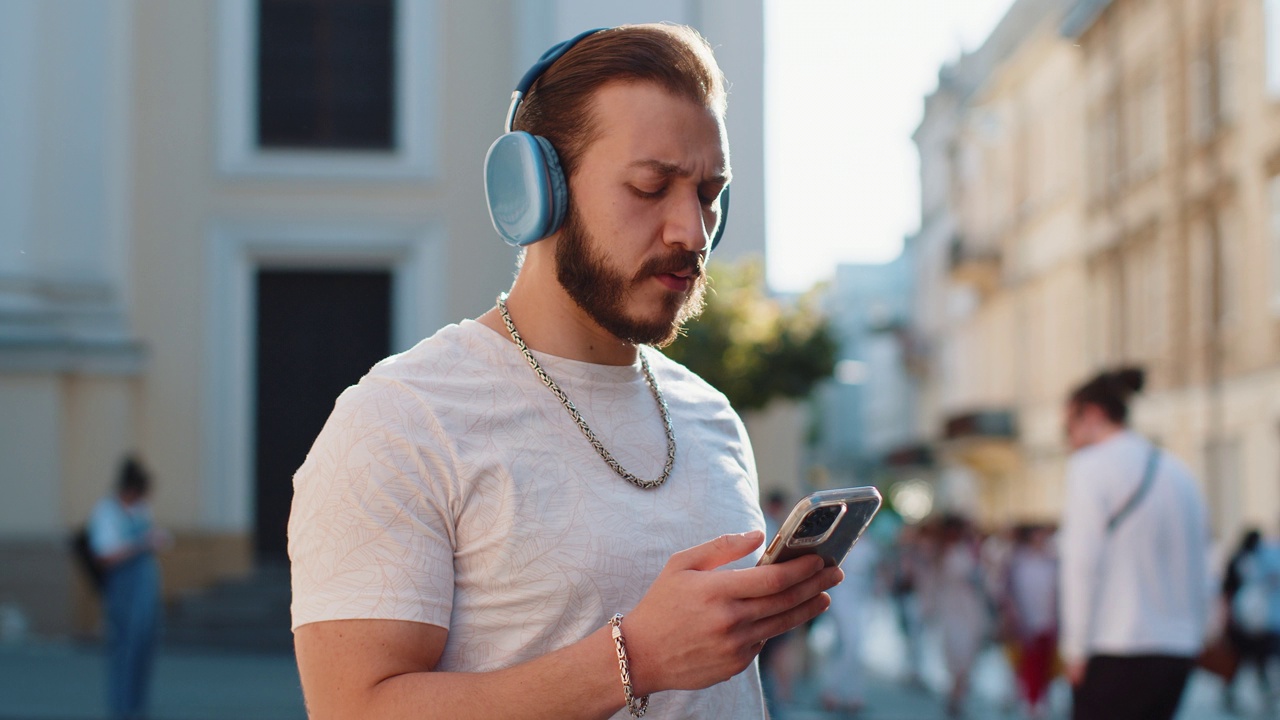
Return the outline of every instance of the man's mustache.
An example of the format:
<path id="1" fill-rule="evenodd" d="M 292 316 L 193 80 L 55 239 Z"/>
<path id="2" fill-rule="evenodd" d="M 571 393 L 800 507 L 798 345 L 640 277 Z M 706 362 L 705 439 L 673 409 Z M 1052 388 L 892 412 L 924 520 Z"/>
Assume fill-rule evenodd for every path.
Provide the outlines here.
<path id="1" fill-rule="evenodd" d="M 660 274 L 687 274 L 693 279 L 700 279 L 705 273 L 705 254 L 696 252 L 676 250 L 666 255 L 652 258 L 644 263 L 636 275 L 638 279 Z"/>

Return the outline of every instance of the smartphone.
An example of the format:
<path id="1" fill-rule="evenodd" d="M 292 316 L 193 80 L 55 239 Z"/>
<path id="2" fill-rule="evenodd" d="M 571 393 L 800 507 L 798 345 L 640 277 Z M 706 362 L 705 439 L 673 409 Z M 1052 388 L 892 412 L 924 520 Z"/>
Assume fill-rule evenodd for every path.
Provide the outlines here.
<path id="1" fill-rule="evenodd" d="M 883 497 L 875 487 L 857 487 L 828 490 L 813 493 L 798 501 L 766 549 L 758 565 L 764 565 L 786 561 L 807 554 L 816 554 L 823 558 L 826 566 L 838 566 L 861 536 L 881 507 Z"/>

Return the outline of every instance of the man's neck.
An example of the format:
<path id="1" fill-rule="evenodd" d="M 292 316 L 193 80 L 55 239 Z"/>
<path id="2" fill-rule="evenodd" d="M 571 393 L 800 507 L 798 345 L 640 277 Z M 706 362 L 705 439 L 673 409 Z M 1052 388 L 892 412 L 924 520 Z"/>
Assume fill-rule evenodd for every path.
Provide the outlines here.
<path id="1" fill-rule="evenodd" d="M 507 298 L 507 308 L 513 323 L 525 344 L 531 349 L 558 357 L 599 364 L 625 366 L 635 363 L 638 351 L 635 345 L 622 341 L 601 327 L 573 301 L 558 283 L 551 287 L 539 287 L 537 283 L 518 279 Z M 507 337 L 511 337 L 497 307 L 482 315 L 476 320 Z"/>

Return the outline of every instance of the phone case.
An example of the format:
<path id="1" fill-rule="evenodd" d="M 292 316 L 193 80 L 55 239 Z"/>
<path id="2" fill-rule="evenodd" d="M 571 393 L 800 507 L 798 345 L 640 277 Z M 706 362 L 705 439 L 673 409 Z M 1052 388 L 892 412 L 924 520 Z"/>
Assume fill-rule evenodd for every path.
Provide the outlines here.
<path id="1" fill-rule="evenodd" d="M 881 507 L 882 498 L 877 488 L 869 486 L 828 490 L 813 493 L 800 500 L 789 514 L 770 543 L 758 564 L 762 565 L 785 561 L 807 554 L 819 554 L 827 566 L 836 566 L 840 564 L 868 526 Z M 811 512 L 826 507 L 839 507 L 838 516 L 822 534 L 809 537 L 796 537 L 797 532 Z"/>

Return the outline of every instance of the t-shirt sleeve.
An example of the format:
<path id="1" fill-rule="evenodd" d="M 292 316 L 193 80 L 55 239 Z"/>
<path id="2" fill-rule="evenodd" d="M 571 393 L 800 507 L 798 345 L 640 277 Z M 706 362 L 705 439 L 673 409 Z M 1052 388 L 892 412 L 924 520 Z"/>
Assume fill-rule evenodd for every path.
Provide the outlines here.
<path id="1" fill-rule="evenodd" d="M 125 517 L 110 501 L 104 500 L 95 507 L 88 522 L 88 530 L 90 547 L 95 556 L 102 558 L 123 550 L 129 543 Z"/>
<path id="2" fill-rule="evenodd" d="M 318 621 L 349 619 L 386 619 L 416 621 L 448 628 L 452 607 L 454 582 L 453 563 L 456 478 L 447 442 L 421 398 L 397 383 L 367 379 L 344 392 L 294 479 L 294 495 L 289 524 L 289 551 L 293 594 L 292 628 Z"/>

